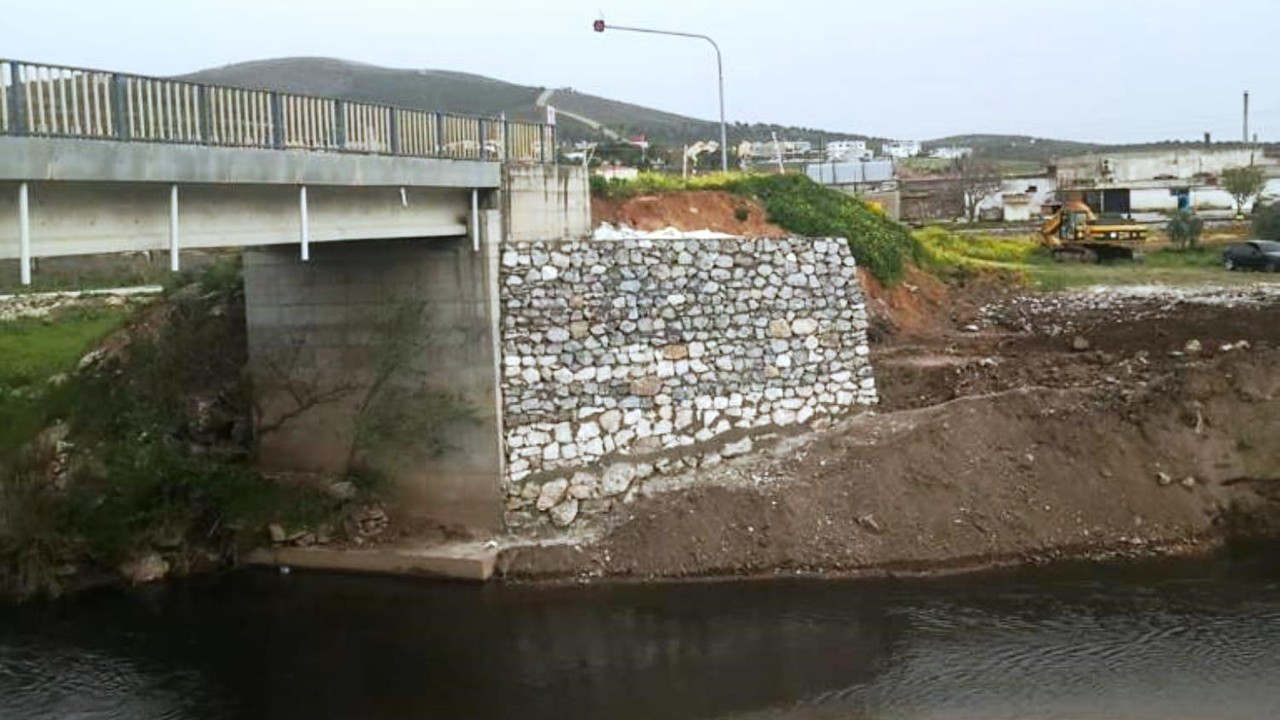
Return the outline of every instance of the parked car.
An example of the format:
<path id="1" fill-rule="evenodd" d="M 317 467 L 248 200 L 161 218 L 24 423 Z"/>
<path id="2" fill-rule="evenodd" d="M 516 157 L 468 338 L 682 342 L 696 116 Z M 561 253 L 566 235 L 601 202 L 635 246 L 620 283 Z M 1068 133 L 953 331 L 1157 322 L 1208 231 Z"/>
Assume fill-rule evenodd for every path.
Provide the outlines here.
<path id="1" fill-rule="evenodd" d="M 1250 269 L 1272 272 L 1280 271 L 1280 242 L 1265 240 L 1252 240 L 1228 246 L 1222 255 L 1222 263 L 1227 270 Z"/>

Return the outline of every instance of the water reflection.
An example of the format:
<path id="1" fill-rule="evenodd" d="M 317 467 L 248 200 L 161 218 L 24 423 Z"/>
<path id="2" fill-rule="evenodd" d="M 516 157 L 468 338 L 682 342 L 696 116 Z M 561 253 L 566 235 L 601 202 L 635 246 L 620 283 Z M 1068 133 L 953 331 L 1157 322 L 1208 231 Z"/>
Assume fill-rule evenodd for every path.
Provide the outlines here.
<path id="1" fill-rule="evenodd" d="M 0 717 L 104 718 L 317 718 L 546 717 L 683 718 L 864 717 L 868 718 L 1171 717 L 1254 718 L 1280 716 L 1280 583 L 1259 565 L 1222 562 L 1153 567 L 1150 572 L 1085 570 L 920 584 L 781 582 L 575 588 L 482 587 L 359 577 L 257 573 L 142 592 L 102 591 L 49 606 L 0 611 Z"/>

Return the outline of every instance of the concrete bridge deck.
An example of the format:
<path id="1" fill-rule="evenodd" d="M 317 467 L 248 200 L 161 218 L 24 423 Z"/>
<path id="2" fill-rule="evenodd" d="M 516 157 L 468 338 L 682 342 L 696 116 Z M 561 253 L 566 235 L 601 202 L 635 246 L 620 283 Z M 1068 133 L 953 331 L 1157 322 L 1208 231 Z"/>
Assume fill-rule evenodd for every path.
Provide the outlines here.
<path id="1" fill-rule="evenodd" d="M 553 126 L 276 92 L 207 85 L 103 71 L 0 59 L 0 259 L 18 259 L 22 281 L 29 284 L 35 257 L 168 249 L 175 271 L 183 248 L 235 247 L 297 243 L 304 261 L 313 242 L 468 236 L 478 245 L 480 210 L 499 206 L 505 167 L 555 167 L 555 134 Z"/>

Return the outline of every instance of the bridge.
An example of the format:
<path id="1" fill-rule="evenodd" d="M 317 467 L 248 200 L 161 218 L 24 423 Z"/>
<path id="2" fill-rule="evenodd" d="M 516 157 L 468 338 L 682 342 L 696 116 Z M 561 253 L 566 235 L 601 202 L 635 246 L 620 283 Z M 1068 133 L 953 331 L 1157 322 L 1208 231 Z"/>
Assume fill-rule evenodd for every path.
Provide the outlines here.
<path id="1" fill-rule="evenodd" d="M 167 252 L 172 270 L 180 269 L 183 251 L 210 248 L 243 248 L 247 331 L 259 460 L 266 469 L 340 475 L 359 465 L 389 478 L 396 512 L 452 525 L 493 530 L 502 524 L 499 265 L 502 243 L 584 236 L 590 229 L 587 175 L 582 168 L 557 164 L 554 126 L 318 97 L 0 59 L 0 260 L 16 261 L 25 285 L 43 257 L 136 251 Z M 379 422 L 402 429 L 370 439 L 364 428 Z"/>
<path id="2" fill-rule="evenodd" d="M 477 248 L 483 209 L 501 209 L 509 232 L 545 235 L 550 222 L 555 232 L 584 233 L 585 198 L 569 205 L 574 215 L 554 217 L 556 184 L 573 170 L 556 166 L 554 126 L 269 91 L 210 85 L 81 68 L 0 59 L 0 259 L 17 259 L 23 284 L 29 283 L 35 257 L 130 251 L 169 251 L 172 269 L 179 269 L 182 249 L 296 244 L 302 261 L 309 259 L 312 243 L 358 240 L 470 236 Z"/>

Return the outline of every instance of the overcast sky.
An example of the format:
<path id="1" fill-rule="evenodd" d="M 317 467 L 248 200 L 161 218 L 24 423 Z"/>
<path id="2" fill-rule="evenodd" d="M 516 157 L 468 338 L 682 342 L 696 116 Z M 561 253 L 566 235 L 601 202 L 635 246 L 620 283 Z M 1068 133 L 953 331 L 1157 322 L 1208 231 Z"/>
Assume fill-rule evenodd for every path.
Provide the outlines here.
<path id="1" fill-rule="evenodd" d="M 155 74 L 173 74 L 234 62 L 280 56 L 325 55 L 391 66 L 469 71 L 524 84 L 565 87 L 703 118 L 716 117 L 714 58 L 710 47 L 699 41 L 590 30 L 591 21 L 701 32 L 715 37 L 724 52 L 727 112 L 730 120 L 765 121 L 884 136 L 924 139 L 969 132 L 1007 133 L 1110 142 L 1200 138 L 1204 130 L 1223 140 L 1241 136 L 1241 91 L 1252 90 L 1251 128 L 1264 140 L 1280 141 L 1280 3 L 1275 0 L 1072 0 L 896 0 L 885 2 L 788 0 L 494 0 L 450 2 L 439 0 L 207 0 L 194 2 L 129 0 L 0 0 L 0 53 L 8 57 Z"/>

